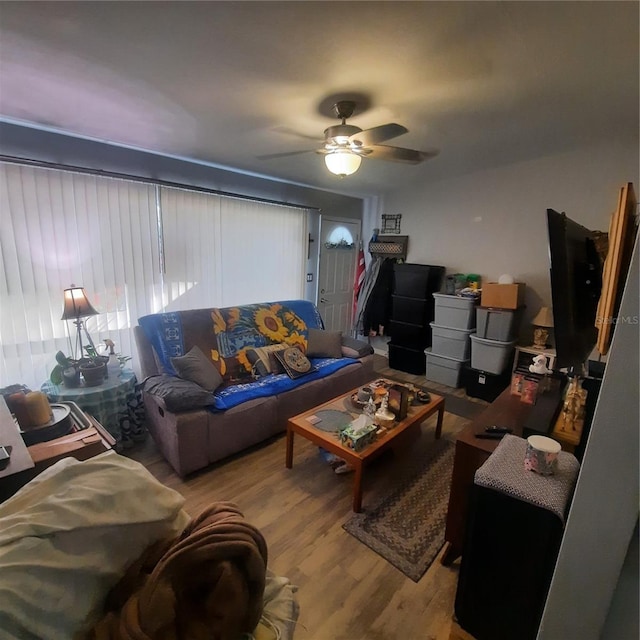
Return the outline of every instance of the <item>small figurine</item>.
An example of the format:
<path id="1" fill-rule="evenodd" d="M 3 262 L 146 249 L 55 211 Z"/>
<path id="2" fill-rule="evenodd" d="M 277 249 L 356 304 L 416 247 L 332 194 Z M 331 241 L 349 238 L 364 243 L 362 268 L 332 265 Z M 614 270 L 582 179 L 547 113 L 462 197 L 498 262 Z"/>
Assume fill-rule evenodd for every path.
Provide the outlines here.
<path id="1" fill-rule="evenodd" d="M 540 354 L 533 358 L 533 363 L 529 367 L 529 372 L 541 375 L 547 375 L 553 372 L 546 367 L 547 359 L 544 355 Z"/>
<path id="2" fill-rule="evenodd" d="M 582 430 L 585 414 L 585 407 L 587 392 L 582 386 L 578 375 L 571 378 L 567 389 L 562 410 L 563 421 L 562 430 L 570 427 L 572 431 Z"/>
<path id="3" fill-rule="evenodd" d="M 372 397 L 370 396 L 367 403 L 363 409 L 363 413 L 373 419 L 374 416 L 376 412 L 376 406 L 374 401 Z"/>
<path id="4" fill-rule="evenodd" d="M 395 416 L 388 408 L 388 403 L 389 397 L 388 393 L 383 396 L 381 406 L 376 412 L 374 417 L 376 423 L 380 426 L 388 427 L 392 425 L 395 418 Z"/>

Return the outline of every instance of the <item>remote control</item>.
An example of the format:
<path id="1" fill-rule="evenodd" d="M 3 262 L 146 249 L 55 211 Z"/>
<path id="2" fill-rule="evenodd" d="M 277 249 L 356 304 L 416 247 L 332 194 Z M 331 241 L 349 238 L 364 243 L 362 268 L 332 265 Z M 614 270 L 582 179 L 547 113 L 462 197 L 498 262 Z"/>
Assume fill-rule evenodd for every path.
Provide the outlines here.
<path id="1" fill-rule="evenodd" d="M 486 433 L 497 434 L 501 434 L 512 433 L 513 430 L 510 428 L 493 425 L 486 428 L 485 431 Z"/>
<path id="2" fill-rule="evenodd" d="M 476 438 L 489 439 L 501 439 L 507 434 L 500 432 L 502 433 L 495 433 L 497 432 L 489 433 L 486 432 L 482 433 L 476 433 L 475 436 Z"/>

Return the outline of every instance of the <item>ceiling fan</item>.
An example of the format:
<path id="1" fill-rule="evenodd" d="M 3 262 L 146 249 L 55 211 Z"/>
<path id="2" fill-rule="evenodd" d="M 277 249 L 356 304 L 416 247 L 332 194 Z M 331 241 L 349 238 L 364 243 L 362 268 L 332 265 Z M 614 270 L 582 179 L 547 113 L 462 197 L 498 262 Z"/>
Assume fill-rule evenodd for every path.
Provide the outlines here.
<path id="1" fill-rule="evenodd" d="M 353 174 L 358 170 L 362 157 L 412 164 L 417 164 L 438 154 L 437 150 L 422 151 L 380 144 L 408 132 L 404 126 L 394 123 L 390 123 L 363 130 L 356 126 L 346 124 L 346 120 L 352 116 L 357 103 L 350 100 L 340 100 L 333 105 L 333 111 L 336 117 L 342 120 L 341 124 L 328 127 L 324 132 L 323 146 L 314 151 L 325 156 L 325 163 L 329 171 L 341 177 Z M 295 155 L 315 150 L 300 151 L 259 156 L 264 159 Z M 292 133 L 288 129 L 282 131 Z"/>

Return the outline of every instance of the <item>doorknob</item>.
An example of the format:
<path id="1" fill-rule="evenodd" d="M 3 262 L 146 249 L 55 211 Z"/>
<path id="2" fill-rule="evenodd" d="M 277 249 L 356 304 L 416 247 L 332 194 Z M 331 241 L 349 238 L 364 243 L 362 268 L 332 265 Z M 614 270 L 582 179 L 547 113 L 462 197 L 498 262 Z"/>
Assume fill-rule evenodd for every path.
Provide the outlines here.
<path id="1" fill-rule="evenodd" d="M 328 303 L 329 301 L 325 298 L 320 298 L 320 302 L 323 303 Z"/>

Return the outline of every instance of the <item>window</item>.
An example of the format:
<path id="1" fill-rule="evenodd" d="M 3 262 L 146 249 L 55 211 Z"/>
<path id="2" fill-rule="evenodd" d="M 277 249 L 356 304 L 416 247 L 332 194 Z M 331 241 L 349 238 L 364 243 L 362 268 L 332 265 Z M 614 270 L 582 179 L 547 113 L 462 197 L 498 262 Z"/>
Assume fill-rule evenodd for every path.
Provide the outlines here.
<path id="1" fill-rule="evenodd" d="M 326 242 L 325 243 L 326 248 L 354 248 L 354 241 L 351 232 L 345 226 L 337 226 L 330 232 Z"/>
<path id="2" fill-rule="evenodd" d="M 0 386 L 22 383 L 36 390 L 54 368 L 56 351 L 71 352 L 68 336 L 74 337 L 74 327 L 62 321 L 63 290 L 73 284 L 85 287 L 89 300 L 100 313 L 85 320 L 96 347 L 107 337 L 115 342 L 117 352 L 133 356 L 132 367 L 137 369 L 133 328 L 140 316 L 161 311 L 229 305 L 303 297 L 307 245 L 306 210 L 111 178 L 42 168 L 0 163 L 0 351 Z"/>

